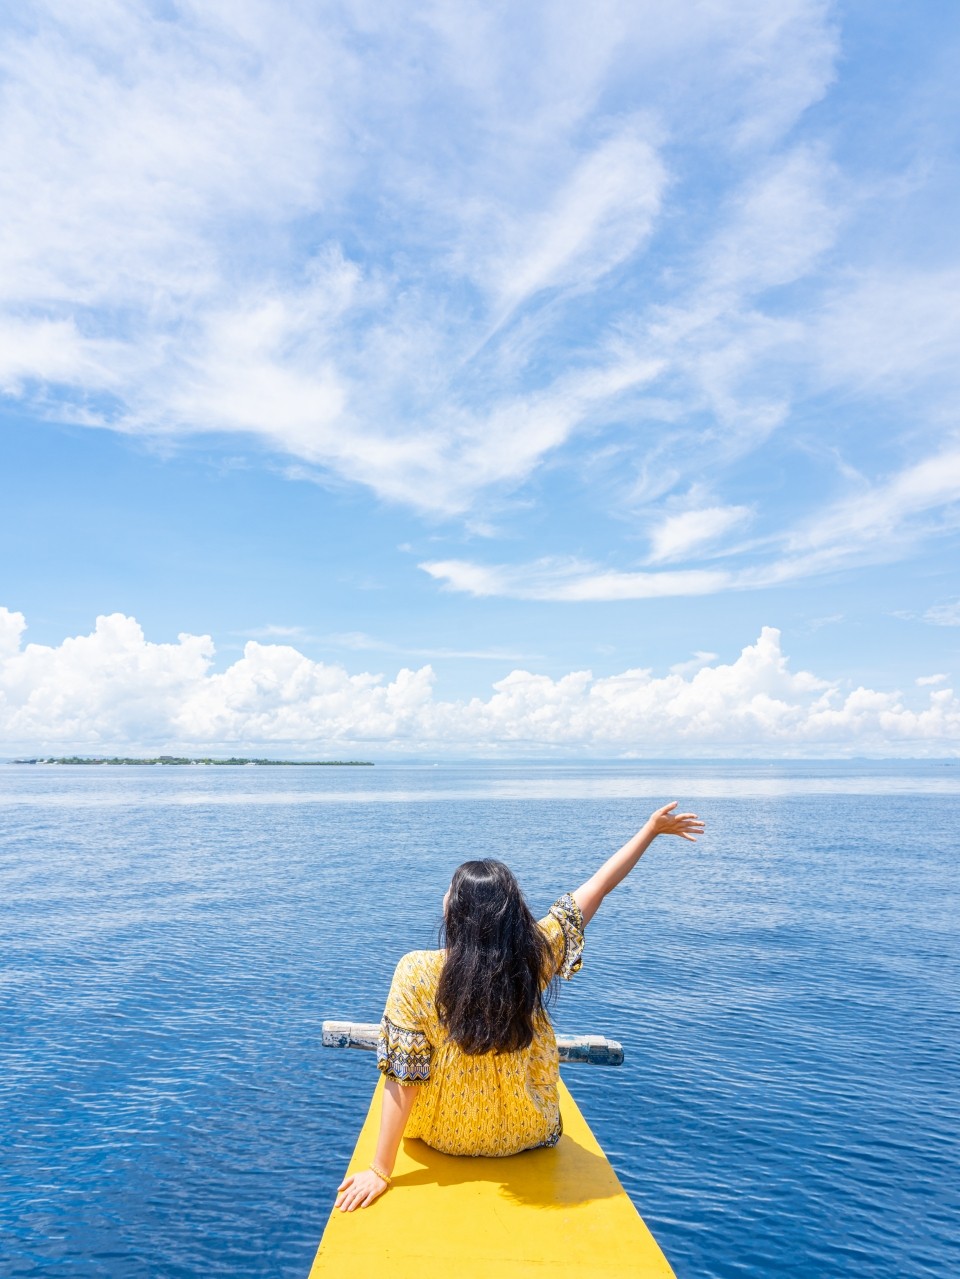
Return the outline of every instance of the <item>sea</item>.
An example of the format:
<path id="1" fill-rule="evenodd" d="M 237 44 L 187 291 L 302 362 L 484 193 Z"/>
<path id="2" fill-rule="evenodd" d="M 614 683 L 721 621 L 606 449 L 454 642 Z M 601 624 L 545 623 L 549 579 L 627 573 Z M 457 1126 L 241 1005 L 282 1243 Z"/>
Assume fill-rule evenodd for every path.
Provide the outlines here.
<path id="1" fill-rule="evenodd" d="M 681 1279 L 897 1279 L 960 1275 L 960 760 L 923 762 L 411 763 L 358 768 L 0 766 L 0 1242 L 2 1276 L 305 1279 L 377 1077 L 373 1054 L 322 1048 L 322 1020 L 378 1021 L 396 960 L 408 950 L 436 945 L 442 898 L 454 868 L 469 857 L 496 856 L 511 865 L 538 915 L 584 880 L 662 804 L 674 799 L 708 823 L 699 843 L 660 838 L 588 927 L 583 970 L 562 987 L 553 1015 L 558 1030 L 608 1035 L 624 1044 L 622 1068 L 567 1066 L 563 1075 L 628 1192 Z"/>

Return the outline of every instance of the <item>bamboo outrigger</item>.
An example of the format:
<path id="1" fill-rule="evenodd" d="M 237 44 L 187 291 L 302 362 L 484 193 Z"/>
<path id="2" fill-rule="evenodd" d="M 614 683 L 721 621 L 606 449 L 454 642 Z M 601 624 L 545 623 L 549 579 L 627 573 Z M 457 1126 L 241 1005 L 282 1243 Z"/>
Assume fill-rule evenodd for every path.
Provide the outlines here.
<path id="1" fill-rule="evenodd" d="M 393 1187 L 370 1208 L 347 1213 L 332 1210 L 308 1279 L 337 1276 L 343 1279 L 440 1279 L 487 1279 L 502 1274 L 518 1276 L 570 1272 L 613 1279 L 674 1279 L 673 1271 L 624 1190 L 563 1081 L 558 1085 L 564 1132 L 557 1146 L 501 1158 L 455 1157 L 437 1152 L 420 1140 L 403 1140 L 393 1174 Z M 556 1036 L 561 1062 L 618 1065 L 624 1060 L 621 1045 L 600 1036 Z M 374 1049 L 378 1026 L 340 1022 L 323 1022 L 323 1044 L 329 1046 Z M 383 1080 L 379 1081 L 347 1171 L 354 1172 L 368 1167 L 375 1153 Z"/>

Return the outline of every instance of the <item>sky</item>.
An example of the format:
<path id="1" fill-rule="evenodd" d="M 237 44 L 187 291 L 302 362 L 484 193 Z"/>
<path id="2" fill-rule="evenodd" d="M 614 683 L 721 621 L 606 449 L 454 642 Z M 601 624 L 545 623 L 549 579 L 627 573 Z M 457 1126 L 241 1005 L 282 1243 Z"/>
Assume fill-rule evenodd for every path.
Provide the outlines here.
<path id="1" fill-rule="evenodd" d="M 959 10 L 951 0 L 906 6 L 887 0 L 648 0 L 471 5 L 237 0 L 50 0 L 7 7 L 0 21 L 0 753 L 261 749 L 282 757 L 619 757 L 960 756 L 960 424 Z"/>

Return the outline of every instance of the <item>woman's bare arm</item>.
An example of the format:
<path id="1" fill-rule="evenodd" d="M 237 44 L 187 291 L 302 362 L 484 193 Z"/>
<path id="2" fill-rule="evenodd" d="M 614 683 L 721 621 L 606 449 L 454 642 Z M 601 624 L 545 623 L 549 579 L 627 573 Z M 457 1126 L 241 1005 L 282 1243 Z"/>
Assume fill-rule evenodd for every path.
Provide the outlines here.
<path id="1" fill-rule="evenodd" d="M 385 1081 L 382 1103 L 380 1131 L 374 1163 L 388 1176 L 392 1174 L 397 1154 L 405 1127 L 417 1095 L 418 1085 L 401 1086 L 396 1080 L 389 1078 Z M 387 1187 L 387 1183 L 370 1168 L 346 1177 L 340 1187 L 335 1206 L 344 1211 L 351 1211 L 358 1207 L 368 1207 Z"/>
<path id="2" fill-rule="evenodd" d="M 656 837 L 662 834 L 671 834 L 693 842 L 705 829 L 704 823 L 693 813 L 676 814 L 677 801 L 675 801 L 654 812 L 640 831 L 624 845 L 591 877 L 573 895 L 582 913 L 585 925 L 592 919 L 605 896 L 627 876 Z"/>

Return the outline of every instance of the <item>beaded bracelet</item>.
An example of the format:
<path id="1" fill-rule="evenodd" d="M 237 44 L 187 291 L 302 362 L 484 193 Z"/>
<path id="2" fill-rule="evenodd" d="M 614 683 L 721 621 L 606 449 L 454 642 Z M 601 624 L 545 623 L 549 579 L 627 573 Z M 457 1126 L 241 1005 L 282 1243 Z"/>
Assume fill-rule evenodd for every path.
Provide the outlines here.
<path id="1" fill-rule="evenodd" d="M 376 1176 L 386 1183 L 387 1188 L 390 1188 L 392 1181 L 391 1177 L 385 1172 L 374 1162 L 370 1166 L 370 1170 L 373 1171 Z"/>

